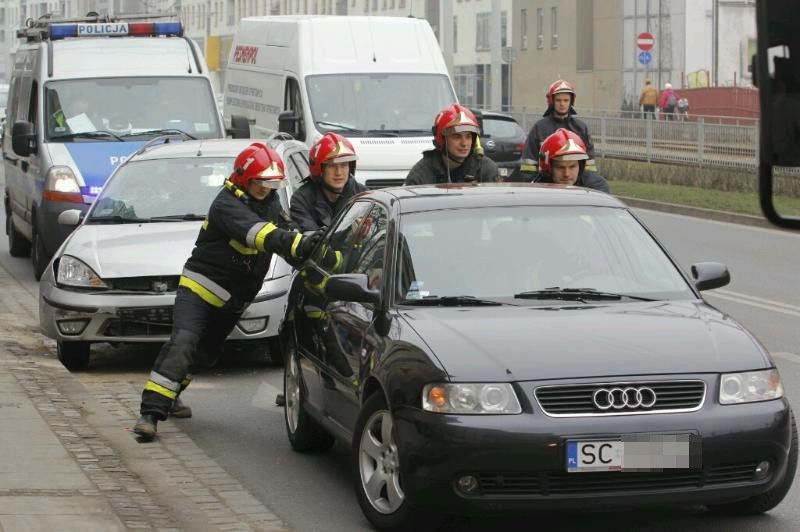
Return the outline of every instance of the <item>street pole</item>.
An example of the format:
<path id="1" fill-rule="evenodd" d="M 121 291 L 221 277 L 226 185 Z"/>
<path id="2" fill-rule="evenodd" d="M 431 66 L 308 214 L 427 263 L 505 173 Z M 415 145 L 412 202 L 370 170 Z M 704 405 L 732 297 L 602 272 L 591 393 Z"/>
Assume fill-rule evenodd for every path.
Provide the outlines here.
<path id="1" fill-rule="evenodd" d="M 712 15 L 712 86 L 718 86 L 718 42 L 719 20 L 719 4 L 718 0 L 713 0 Z"/>
<path id="2" fill-rule="evenodd" d="M 499 110 L 502 108 L 502 73 L 501 50 L 501 11 L 502 9 L 500 0 L 492 0 L 492 11 L 490 21 L 490 32 L 489 32 L 491 60 L 491 76 L 490 80 L 491 86 L 491 98 L 488 107 Z"/>

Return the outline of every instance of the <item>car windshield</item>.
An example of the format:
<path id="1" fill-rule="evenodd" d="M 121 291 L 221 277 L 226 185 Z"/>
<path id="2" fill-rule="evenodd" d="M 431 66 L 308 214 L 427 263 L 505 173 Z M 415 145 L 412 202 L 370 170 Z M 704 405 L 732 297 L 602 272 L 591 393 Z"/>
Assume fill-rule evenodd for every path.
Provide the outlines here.
<path id="1" fill-rule="evenodd" d="M 402 134 L 430 134 L 431 121 L 438 111 L 456 100 L 447 77 L 442 75 L 401 73 L 403 74 L 343 74 L 308 76 L 306 82 L 312 116 L 319 131 L 343 132 L 348 136 L 368 135 L 382 132 Z"/>
<path id="2" fill-rule="evenodd" d="M 485 137 L 499 139 L 516 139 L 525 138 L 526 134 L 522 129 L 518 123 L 512 120 L 495 119 L 483 117 L 483 133 Z"/>
<path id="3" fill-rule="evenodd" d="M 209 83 L 204 78 L 157 78 L 130 78 L 86 79 L 53 81 L 46 84 L 44 89 L 45 107 L 45 126 L 48 140 L 60 142 L 103 140 L 115 140 L 113 134 L 124 140 L 140 140 L 159 135 L 164 130 L 179 130 L 198 138 L 221 138 L 216 107 Z M 104 132 L 98 136 L 97 131 Z"/>
<path id="4" fill-rule="evenodd" d="M 668 257 L 634 217 L 624 209 L 593 207 L 524 206 L 508 208 L 476 208 L 404 214 L 401 219 L 398 276 L 398 297 L 401 302 L 453 296 L 469 296 L 479 298 L 522 298 L 547 304 L 546 299 L 572 299 L 615 300 L 611 295 L 621 294 L 621 298 L 668 299 L 695 298 L 694 294 Z M 549 291 L 543 295 L 537 291 Z"/>

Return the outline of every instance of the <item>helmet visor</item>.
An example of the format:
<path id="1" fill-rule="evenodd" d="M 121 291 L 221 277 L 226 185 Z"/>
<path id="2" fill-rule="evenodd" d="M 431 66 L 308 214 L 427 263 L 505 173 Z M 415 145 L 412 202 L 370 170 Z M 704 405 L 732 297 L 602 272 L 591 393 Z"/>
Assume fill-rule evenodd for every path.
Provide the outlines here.
<path id="1" fill-rule="evenodd" d="M 251 182 L 263 188 L 276 189 L 284 188 L 286 185 L 286 181 L 283 177 L 277 178 L 271 177 L 273 178 L 255 178 L 251 180 Z"/>

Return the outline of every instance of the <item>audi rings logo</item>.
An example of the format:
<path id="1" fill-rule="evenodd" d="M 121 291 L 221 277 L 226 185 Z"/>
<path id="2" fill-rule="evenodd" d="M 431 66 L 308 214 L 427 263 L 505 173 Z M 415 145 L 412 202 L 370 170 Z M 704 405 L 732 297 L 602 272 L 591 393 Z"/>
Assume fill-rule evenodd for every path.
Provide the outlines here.
<path id="1" fill-rule="evenodd" d="M 593 394 L 592 399 L 595 406 L 599 409 L 605 411 L 613 409 L 617 410 L 643 408 L 650 408 L 655 405 L 657 398 L 656 394 L 653 389 L 645 386 L 640 387 L 627 387 L 601 388 L 596 390 Z"/>

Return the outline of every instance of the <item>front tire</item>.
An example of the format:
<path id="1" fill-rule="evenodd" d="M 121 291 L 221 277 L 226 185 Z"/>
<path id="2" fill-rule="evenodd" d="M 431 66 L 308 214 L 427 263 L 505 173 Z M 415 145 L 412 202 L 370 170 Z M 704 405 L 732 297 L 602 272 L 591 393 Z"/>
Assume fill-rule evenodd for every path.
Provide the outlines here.
<path id="1" fill-rule="evenodd" d="M 9 254 L 14 257 L 28 257 L 31 253 L 31 244 L 15 227 L 11 213 L 6 210 L 6 231 L 8 236 Z"/>
<path id="2" fill-rule="evenodd" d="M 299 452 L 320 452 L 329 450 L 335 442 L 333 436 L 329 433 L 315 420 L 307 413 L 304 406 L 305 396 L 303 381 L 298 359 L 294 346 L 290 344 L 287 348 L 287 357 L 284 372 L 284 416 L 288 439 L 293 449 Z"/>
<path id="3" fill-rule="evenodd" d="M 31 255 L 35 279 L 39 281 L 47 266 L 49 261 L 45 247 L 41 237 L 35 225 L 34 225 L 32 230 Z"/>
<path id="4" fill-rule="evenodd" d="M 74 342 L 64 341 L 57 341 L 57 355 L 59 360 L 69 371 L 83 370 L 87 369 L 89 365 L 90 355 L 90 343 L 81 341 Z"/>
<path id="5" fill-rule="evenodd" d="M 796 422 L 792 414 L 792 435 L 786 473 L 782 481 L 769 490 L 759 495 L 731 503 L 710 505 L 706 505 L 712 512 L 723 515 L 739 516 L 754 515 L 768 512 L 777 506 L 784 498 L 790 489 L 796 473 L 798 457 L 798 436 Z"/>

